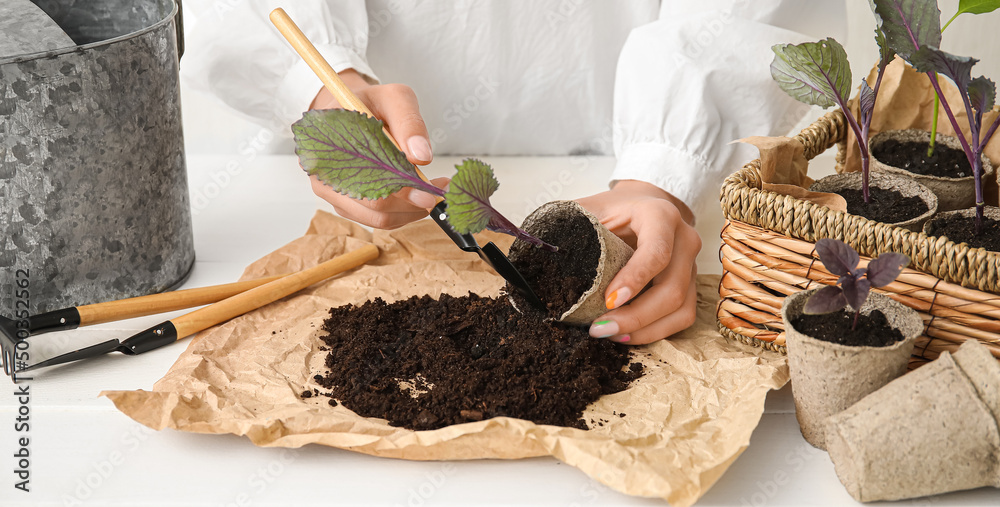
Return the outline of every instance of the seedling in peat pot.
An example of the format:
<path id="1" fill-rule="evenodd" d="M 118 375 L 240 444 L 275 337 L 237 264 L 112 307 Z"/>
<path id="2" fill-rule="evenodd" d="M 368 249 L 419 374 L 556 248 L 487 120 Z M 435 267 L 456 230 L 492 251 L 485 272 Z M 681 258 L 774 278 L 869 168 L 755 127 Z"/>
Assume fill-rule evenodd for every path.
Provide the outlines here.
<path id="1" fill-rule="evenodd" d="M 825 108 L 835 105 L 840 107 L 856 137 L 861 156 L 862 174 L 862 193 L 864 202 L 869 203 L 869 163 L 870 157 L 868 143 L 869 132 L 875 103 L 885 69 L 895 56 L 888 46 L 881 25 L 876 30 L 876 41 L 879 47 L 880 57 L 876 82 L 873 88 L 862 78 L 859 95 L 860 117 L 856 119 L 847 106 L 852 77 L 847 55 L 842 45 L 832 38 L 797 45 L 789 44 L 779 44 L 772 47 L 775 57 L 770 67 L 772 76 L 782 90 L 797 100 L 810 105 L 815 105 Z"/>
<path id="2" fill-rule="evenodd" d="M 971 68 L 979 61 L 973 58 L 956 56 L 938 49 L 941 39 L 940 13 L 935 0 L 875 0 L 876 15 L 882 20 L 887 44 L 916 70 L 927 75 L 943 107 L 973 170 L 975 185 L 976 218 L 975 227 L 977 235 L 981 233 L 985 203 L 983 195 L 982 174 L 982 152 L 1000 125 L 1000 116 L 982 133 L 982 121 L 984 112 L 991 110 L 995 104 L 996 88 L 994 82 L 983 76 L 971 79 Z M 938 74 L 943 74 L 953 81 L 960 93 L 968 120 L 970 136 L 967 138 L 960 127 L 953 111 L 943 94 L 938 79 Z"/>
<path id="3" fill-rule="evenodd" d="M 488 200 L 499 186 L 491 167 L 480 161 L 468 158 L 456 167 L 457 171 L 446 192 L 422 179 L 416 169 L 383 131 L 383 123 L 362 113 L 340 109 L 307 111 L 292 127 L 298 156 L 303 169 L 338 192 L 353 198 L 376 199 L 384 198 L 406 187 L 417 189 L 444 199 L 448 207 L 448 223 L 460 234 L 478 233 L 485 228 L 510 235 L 541 248 L 555 252 L 559 249 L 523 231 L 498 212 Z"/>
<path id="4" fill-rule="evenodd" d="M 852 329 L 856 328 L 861 309 L 868 297 L 871 287 L 882 287 L 894 281 L 911 260 L 906 255 L 897 253 L 885 253 L 870 262 L 867 268 L 857 268 L 860 261 L 860 255 L 848 245 L 838 240 L 826 238 L 818 240 L 815 247 L 821 261 L 830 272 L 840 277 L 836 285 L 821 288 L 808 299 L 803 309 L 803 314 L 825 314 L 839 311 L 849 304 L 855 313 Z"/>
<path id="5" fill-rule="evenodd" d="M 1000 0 L 959 0 L 959 4 L 955 13 L 944 25 L 941 29 L 942 35 L 954 20 L 963 14 L 986 14 L 994 11 L 1000 7 Z M 935 97 L 929 144 L 927 152 L 928 157 L 932 156 L 935 146 L 940 106 L 940 99 L 936 94 Z"/>

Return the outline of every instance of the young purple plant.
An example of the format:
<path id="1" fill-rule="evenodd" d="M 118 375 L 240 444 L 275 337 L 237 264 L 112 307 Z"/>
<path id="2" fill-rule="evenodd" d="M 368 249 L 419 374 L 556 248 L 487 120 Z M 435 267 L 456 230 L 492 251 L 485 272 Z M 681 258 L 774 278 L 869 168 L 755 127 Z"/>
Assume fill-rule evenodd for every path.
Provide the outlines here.
<path id="1" fill-rule="evenodd" d="M 975 184 L 976 234 L 981 233 L 985 205 L 982 180 L 982 153 L 1000 124 L 1000 115 L 983 134 L 982 115 L 993 108 L 996 95 L 996 85 L 984 76 L 971 79 L 971 68 L 979 61 L 973 58 L 956 56 L 939 49 L 941 38 L 940 11 L 935 0 L 875 0 L 876 13 L 882 21 L 888 46 L 909 63 L 914 69 L 927 75 L 941 103 L 972 168 Z M 938 74 L 943 74 L 953 81 L 960 92 L 969 126 L 969 137 L 965 136 L 952 109 L 943 94 L 938 79 Z"/>
<path id="2" fill-rule="evenodd" d="M 406 187 L 415 188 L 444 199 L 448 208 L 448 223 L 460 234 L 478 233 L 485 228 L 510 235 L 544 249 L 557 252 L 557 247 L 549 244 L 517 227 L 492 206 L 488 198 L 500 187 L 490 166 L 478 160 L 468 159 L 456 167 L 458 171 L 446 192 L 422 179 L 416 169 L 383 131 L 383 123 L 362 113 L 340 109 L 307 111 L 292 127 L 300 164 L 305 171 L 336 191 L 354 198 L 381 199 Z"/>
<path id="3" fill-rule="evenodd" d="M 839 276 L 837 285 L 823 287 L 810 296 L 803 309 L 804 314 L 823 314 L 835 312 L 849 305 L 855 312 L 852 329 L 856 328 L 861 308 L 869 295 L 871 287 L 882 287 L 894 281 L 911 260 L 905 255 L 891 252 L 883 254 L 868 263 L 867 268 L 859 268 L 860 255 L 848 245 L 840 241 L 828 238 L 817 241 L 815 248 L 824 266 L 832 273 Z"/>

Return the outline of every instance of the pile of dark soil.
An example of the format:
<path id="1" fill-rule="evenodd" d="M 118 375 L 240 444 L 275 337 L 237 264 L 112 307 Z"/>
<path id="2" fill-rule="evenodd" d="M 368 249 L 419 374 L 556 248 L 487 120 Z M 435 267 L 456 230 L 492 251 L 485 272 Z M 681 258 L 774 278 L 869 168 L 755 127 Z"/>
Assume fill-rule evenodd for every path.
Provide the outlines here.
<path id="1" fill-rule="evenodd" d="M 883 142 L 873 150 L 872 155 L 882 162 L 889 165 L 909 171 L 916 174 L 950 178 L 960 178 L 972 175 L 972 169 L 964 151 L 948 147 L 940 143 L 936 145 L 932 156 L 927 157 L 928 143 L 902 142 L 893 139 Z"/>
<path id="2" fill-rule="evenodd" d="M 537 423 L 588 429 L 581 415 L 586 406 L 603 395 L 623 391 L 629 383 L 642 375 L 642 364 L 630 363 L 631 353 L 627 346 L 588 337 L 586 329 L 543 321 L 539 312 L 535 315 L 518 314 L 505 299 L 484 298 L 471 294 L 462 298 L 443 295 L 437 301 L 426 295 L 388 304 L 378 298 L 359 306 L 334 307 L 324 325 L 327 372 L 314 378 L 329 393 L 322 393 L 364 417 L 386 418 L 391 425 L 426 431 L 454 424 L 503 416 L 525 419 Z"/>
<path id="3" fill-rule="evenodd" d="M 870 198 L 868 203 L 864 202 L 862 189 L 844 189 L 836 192 L 846 200 L 849 213 L 862 216 L 871 220 L 887 223 L 896 223 L 906 221 L 917 217 L 927 212 L 929 208 L 925 202 L 916 196 L 905 197 L 898 191 L 878 188 L 870 184 L 869 189 Z"/>
<path id="4" fill-rule="evenodd" d="M 514 242 L 511 248 L 512 263 L 524 277 L 541 301 L 546 304 L 546 311 L 549 317 L 557 319 L 574 305 L 594 282 L 600 257 L 600 242 L 596 231 L 585 215 L 575 215 L 558 227 L 549 232 L 541 239 L 560 248 L 558 252 L 551 252 L 519 240 Z M 518 308 L 527 309 L 532 307 L 509 283 L 505 290 L 511 294 Z"/>
<path id="5" fill-rule="evenodd" d="M 958 243 L 966 243 L 973 248 L 983 248 L 990 251 L 1000 252 L 1000 221 L 985 217 L 983 219 L 981 235 L 976 234 L 974 217 L 965 217 L 953 215 L 947 217 L 934 219 L 935 234 L 947 236 L 949 240 Z"/>
<path id="6" fill-rule="evenodd" d="M 857 327 L 852 329 L 855 316 L 853 311 L 841 310 L 830 314 L 810 315 L 804 314 L 792 320 L 792 324 L 796 330 L 811 337 L 828 342 L 849 346 L 860 346 L 883 347 L 891 345 L 904 339 L 902 333 L 889 324 L 884 314 L 878 310 L 874 310 L 868 315 L 861 315 L 858 320 Z"/>

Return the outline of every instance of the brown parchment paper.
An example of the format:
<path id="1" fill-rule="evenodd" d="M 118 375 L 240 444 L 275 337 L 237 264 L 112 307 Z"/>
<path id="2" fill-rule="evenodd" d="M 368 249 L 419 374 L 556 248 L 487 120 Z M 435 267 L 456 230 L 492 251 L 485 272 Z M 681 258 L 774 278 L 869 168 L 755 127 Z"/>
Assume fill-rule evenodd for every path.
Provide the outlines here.
<path id="1" fill-rule="evenodd" d="M 752 136 L 737 141 L 758 147 L 761 163 L 760 171 L 763 190 L 769 191 L 822 205 L 837 211 L 847 211 L 846 200 L 839 194 L 809 191 L 808 187 L 815 181 L 808 176 L 808 159 L 804 156 L 804 145 L 796 139 L 782 136 L 771 137 L 763 136 Z"/>
<path id="2" fill-rule="evenodd" d="M 342 406 L 330 407 L 323 398 L 299 399 L 300 392 L 314 387 L 310 378 L 323 364 L 318 331 L 330 306 L 361 302 L 379 296 L 389 301 L 420 294 L 497 295 L 502 283 L 476 256 L 459 251 L 431 221 L 424 220 L 393 231 L 371 232 L 321 211 L 314 218 L 307 234 L 247 267 L 243 279 L 303 269 L 369 241 L 379 247 L 383 255 L 374 262 L 199 334 L 152 390 L 103 392 L 123 413 L 150 428 L 243 435 L 259 446 L 299 447 L 308 444 L 320 444 L 379 456 L 418 460 L 510 459 L 550 455 L 578 468 L 601 483 L 626 494 L 664 498 L 677 507 L 692 505 L 742 453 L 762 415 L 766 393 L 783 385 L 789 377 L 784 356 L 726 341 L 715 329 L 718 276 L 699 277 L 699 320 L 691 329 L 671 339 L 636 348 L 637 358 L 647 366 L 647 373 L 625 391 L 602 398 L 589 407 L 584 417 L 609 421 L 590 431 L 536 424 L 511 418 L 498 418 L 419 432 L 389 426 L 384 420 L 363 418 Z M 484 238 L 506 247 L 511 240 L 492 234 Z"/>
<path id="3" fill-rule="evenodd" d="M 897 57 L 885 70 L 875 106 L 870 128 L 870 136 L 888 130 L 916 128 L 930 131 L 933 122 L 933 108 L 935 92 L 927 76 L 914 70 L 901 59 Z M 968 120 L 960 93 L 947 77 L 939 76 L 938 81 L 946 99 L 955 115 L 958 124 L 968 139 Z M 849 172 L 861 171 L 860 154 L 854 132 L 848 128 L 847 149 L 845 170 Z M 993 164 L 1000 162 L 1000 137 L 994 136 L 983 151 Z M 938 118 L 938 133 L 954 136 L 955 132 L 942 104 Z M 994 121 L 999 111 L 995 109 L 983 115 L 984 129 Z M 859 117 L 859 107 L 857 99 L 850 101 L 850 109 L 855 118 Z M 877 75 L 877 67 L 870 71 L 866 81 L 874 85 Z"/>

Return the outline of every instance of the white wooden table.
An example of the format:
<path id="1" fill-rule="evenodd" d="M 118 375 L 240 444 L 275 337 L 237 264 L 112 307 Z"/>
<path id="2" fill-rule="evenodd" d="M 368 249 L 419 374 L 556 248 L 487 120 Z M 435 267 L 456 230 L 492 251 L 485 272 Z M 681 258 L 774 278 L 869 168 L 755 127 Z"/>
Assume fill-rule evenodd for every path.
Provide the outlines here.
<path id="1" fill-rule="evenodd" d="M 172 364 L 184 345 L 174 345 L 134 357 L 112 355 L 84 363 L 43 370 L 30 383 L 30 494 L 15 490 L 17 439 L 14 426 L 19 404 L 9 384 L 0 398 L 0 505 L 183 505 L 200 506 L 299 505 L 394 505 L 419 507 L 433 505 L 665 505 L 661 500 L 633 498 L 611 491 L 572 467 L 549 458 L 512 461 L 418 462 L 384 459 L 318 446 L 294 450 L 257 448 L 244 438 L 148 430 L 117 411 L 107 399 L 96 397 L 101 390 L 150 389 Z M 186 288 L 235 281 L 247 264 L 304 233 L 315 210 L 329 208 L 313 196 L 293 156 L 190 156 L 197 264 Z M 746 451 L 698 504 L 749 506 L 854 505 L 837 478 L 827 455 L 807 445 L 798 430 L 788 387 L 769 395 L 765 413 Z M 574 198 L 603 190 L 614 160 L 607 158 L 492 158 L 488 160 L 497 170 L 502 185 L 493 203 L 517 222 L 535 205 L 548 200 Z M 123 338 L 165 319 L 162 315 L 39 337 L 32 350 L 36 357 L 114 337 Z M 719 273 L 716 241 L 722 214 L 711 206 L 698 223 L 706 244 L 699 263 L 702 273 Z M 982 489 L 899 504 L 906 505 L 1000 505 L 1000 490 Z M 429 176 L 450 175 L 456 159 L 441 159 L 427 171 Z"/>

